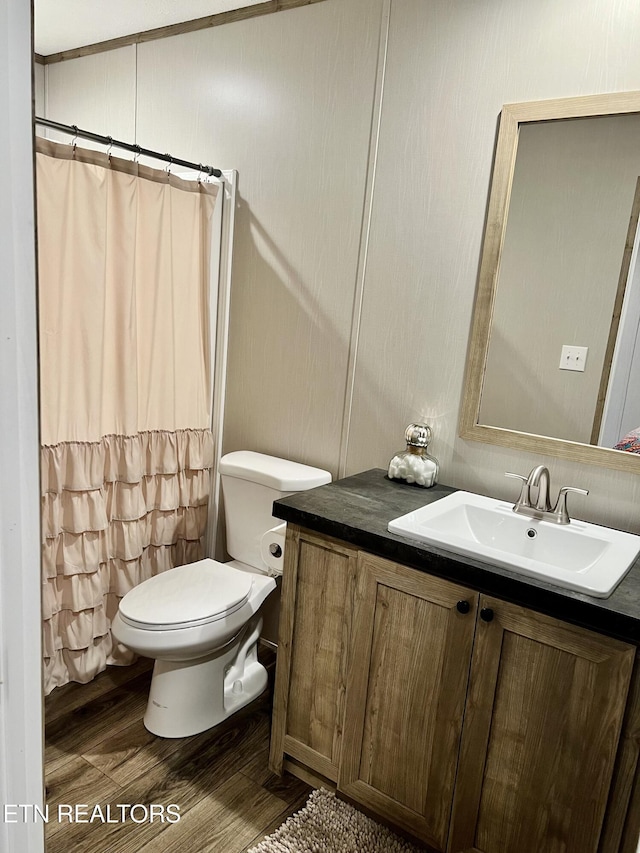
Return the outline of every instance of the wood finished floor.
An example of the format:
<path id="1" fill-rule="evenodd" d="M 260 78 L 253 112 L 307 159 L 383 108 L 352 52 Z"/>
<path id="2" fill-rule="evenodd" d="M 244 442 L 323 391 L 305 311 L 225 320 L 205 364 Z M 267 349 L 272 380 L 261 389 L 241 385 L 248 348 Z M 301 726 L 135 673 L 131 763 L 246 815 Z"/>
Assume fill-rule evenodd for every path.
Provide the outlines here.
<path id="1" fill-rule="evenodd" d="M 268 771 L 268 750 L 271 707 L 271 690 L 213 730 L 189 738 L 164 739 L 153 736 L 144 727 L 142 721 L 151 674 L 148 661 L 142 660 L 130 668 L 110 668 L 87 685 L 71 684 L 56 690 L 45 700 L 46 736 L 46 785 L 50 819 L 46 826 L 46 853 L 170 853 L 187 850 L 191 853 L 243 853 L 276 828 L 288 817 L 304 805 L 311 788 L 288 774 L 280 778 Z M 130 819 L 115 823 L 73 823 L 57 821 L 58 804 L 87 804 L 90 812 L 97 803 L 107 818 L 106 805 L 110 803 L 112 821 L 119 816 L 118 804 L 179 805 L 181 820 L 172 824 L 158 821 L 136 823 Z M 272 669 L 273 653 L 266 652 L 265 664 Z M 138 819 L 144 818 L 144 810 L 134 812 Z"/>

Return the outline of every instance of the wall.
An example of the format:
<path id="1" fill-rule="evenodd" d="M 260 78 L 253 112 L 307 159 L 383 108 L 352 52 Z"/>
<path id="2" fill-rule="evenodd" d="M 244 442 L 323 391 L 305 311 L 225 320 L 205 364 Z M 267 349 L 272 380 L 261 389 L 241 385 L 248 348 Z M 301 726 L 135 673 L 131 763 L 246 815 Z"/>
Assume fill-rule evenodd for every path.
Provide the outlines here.
<path id="1" fill-rule="evenodd" d="M 588 486 L 591 496 L 574 500 L 572 510 L 577 516 L 640 531 L 640 480 L 634 476 L 462 440 L 456 437 L 468 338 L 479 262 L 499 110 L 504 103 L 640 88 L 640 56 L 633 47 L 640 27 L 640 7 L 615 0 L 568 0 L 564 2 L 516 0 L 465 0 L 425 2 L 418 0 L 393 0 L 374 205 L 363 305 L 348 458 L 350 472 L 382 464 L 401 443 L 403 425 L 421 417 L 434 424 L 433 453 L 440 458 L 443 482 L 500 497 L 516 497 L 513 482 L 504 479 L 504 471 L 526 472 L 537 463 L 549 464 L 553 485 Z"/>
<path id="2" fill-rule="evenodd" d="M 48 67 L 48 116 L 129 140 L 196 161 L 239 170 L 239 202 L 236 214 L 225 451 L 241 448 L 259 449 L 337 470 L 355 274 L 357 264 L 380 23 L 380 1 L 358 0 L 346 3 L 328 2 Z"/>
<path id="3" fill-rule="evenodd" d="M 43 65 L 35 62 L 34 67 L 34 88 L 35 116 L 43 117 L 46 111 L 45 94 L 45 69 Z"/>
<path id="4" fill-rule="evenodd" d="M 457 430 L 468 335 L 474 299 L 498 116 L 503 103 L 640 88 L 640 56 L 636 48 L 640 7 L 625 0 L 541 0 L 487 0 L 480 4 L 467 0 L 391 0 L 387 45 L 384 0 L 328 0 L 308 7 L 47 67 L 48 116 L 224 167 L 240 169 L 240 191 L 235 252 L 225 448 L 259 449 L 329 468 L 335 474 L 382 466 L 401 445 L 405 424 L 423 418 L 434 426 L 433 452 L 441 459 L 441 481 L 502 497 L 513 495 L 513 485 L 502 478 L 505 470 L 525 472 L 540 461 L 549 465 L 555 485 L 588 486 L 591 497 L 574 501 L 575 515 L 640 532 L 639 477 L 459 440 Z M 384 90 L 377 89 L 379 36 L 386 45 Z M 380 124 L 375 123 L 378 91 L 382 91 Z"/>

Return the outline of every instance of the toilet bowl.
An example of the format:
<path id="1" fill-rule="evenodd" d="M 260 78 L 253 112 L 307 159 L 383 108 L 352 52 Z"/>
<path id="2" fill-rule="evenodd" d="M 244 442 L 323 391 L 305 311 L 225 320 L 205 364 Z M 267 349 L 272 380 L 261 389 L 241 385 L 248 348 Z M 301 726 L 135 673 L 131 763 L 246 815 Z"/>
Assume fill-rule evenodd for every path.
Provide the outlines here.
<path id="1" fill-rule="evenodd" d="M 111 627 L 114 638 L 138 654 L 156 659 L 144 721 L 146 729 L 157 735 L 170 738 L 192 735 L 215 726 L 261 694 L 267 683 L 267 672 L 256 656 L 262 621 L 258 608 L 276 587 L 275 577 L 282 572 L 284 525 L 271 515 L 273 501 L 282 496 L 327 483 L 332 479 L 327 471 L 253 452 L 241 451 L 225 455 L 220 463 L 227 529 L 227 547 L 233 560 L 223 563 L 208 559 L 178 567 L 146 580 L 124 596 Z"/>
<path id="2" fill-rule="evenodd" d="M 132 590 L 123 598 L 111 629 L 117 639 L 140 655 L 156 659 L 144 724 L 152 733 L 166 737 L 180 737 L 200 732 L 217 724 L 261 693 L 267 682 L 266 669 L 257 661 L 256 646 L 262 624 L 257 610 L 276 585 L 274 577 L 255 575 L 233 563 L 221 564 L 209 558 L 155 576 Z"/>

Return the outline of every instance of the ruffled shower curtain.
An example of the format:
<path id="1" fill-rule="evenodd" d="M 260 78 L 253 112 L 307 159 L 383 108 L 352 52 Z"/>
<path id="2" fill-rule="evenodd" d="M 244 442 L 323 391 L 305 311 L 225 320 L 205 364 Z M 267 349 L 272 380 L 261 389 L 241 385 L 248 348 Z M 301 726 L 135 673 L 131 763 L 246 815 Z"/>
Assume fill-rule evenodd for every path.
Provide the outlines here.
<path id="1" fill-rule="evenodd" d="M 211 184 L 183 181 L 165 172 L 71 146 L 37 140 L 37 175 L 41 392 L 41 438 L 43 614 L 45 693 L 69 681 L 87 682 L 108 665 L 131 663 L 131 653 L 112 639 L 110 628 L 120 598 L 136 584 L 169 568 L 202 558 L 212 460 L 209 289 L 211 223 L 217 187 Z"/>

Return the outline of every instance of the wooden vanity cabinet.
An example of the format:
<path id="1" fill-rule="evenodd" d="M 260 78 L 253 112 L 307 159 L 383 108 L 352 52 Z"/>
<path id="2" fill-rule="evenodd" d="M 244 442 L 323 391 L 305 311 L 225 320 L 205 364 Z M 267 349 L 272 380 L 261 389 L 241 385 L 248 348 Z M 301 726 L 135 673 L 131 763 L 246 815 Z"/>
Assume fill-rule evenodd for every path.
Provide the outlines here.
<path id="1" fill-rule="evenodd" d="M 443 853 L 602 853 L 616 850 L 624 816 L 611 818 L 610 789 L 623 790 L 625 780 L 613 778 L 635 647 L 359 551 L 339 542 L 289 526 L 272 731 L 271 767 L 280 773 L 284 767 L 316 784 L 320 775 L 333 782 L 344 795 Z"/>
<path id="2" fill-rule="evenodd" d="M 305 769 L 336 783 L 341 749 L 348 660 L 350 646 L 354 591 L 357 565 L 357 549 L 288 524 L 286 539 L 273 719 L 270 754 L 270 767 L 281 775 L 286 756 L 286 769 L 291 769 L 299 776 L 306 778 Z"/>
<path id="3" fill-rule="evenodd" d="M 338 790 L 441 850 L 445 850 L 452 804 L 478 598 L 478 593 L 435 577 L 426 578 L 421 573 L 361 552 L 358 561 L 358 580 L 342 754 L 339 766 Z"/>
<path id="4" fill-rule="evenodd" d="M 560 851 L 564 853 L 594 853 L 598 850 L 636 649 L 629 645 L 503 601 L 481 596 L 472 659 L 448 850 L 452 853 L 471 851 L 478 853 Z"/>

